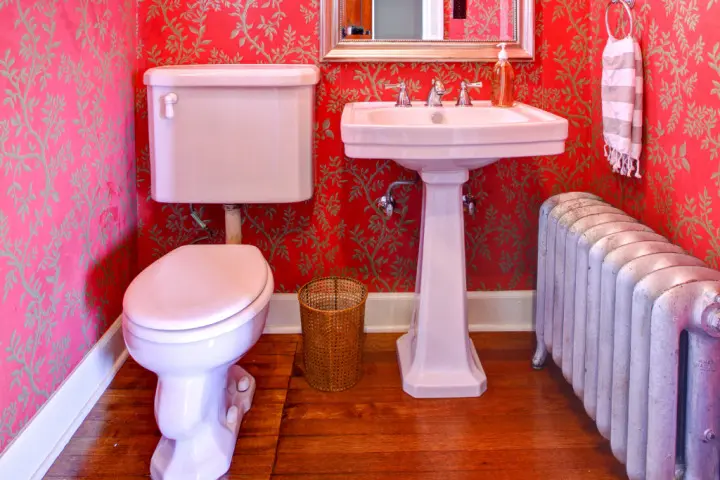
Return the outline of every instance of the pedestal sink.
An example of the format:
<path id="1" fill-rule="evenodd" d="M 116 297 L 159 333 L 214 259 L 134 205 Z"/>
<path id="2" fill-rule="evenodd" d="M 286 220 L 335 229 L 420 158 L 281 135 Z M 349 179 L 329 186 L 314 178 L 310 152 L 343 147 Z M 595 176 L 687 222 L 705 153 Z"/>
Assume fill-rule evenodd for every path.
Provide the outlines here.
<path id="1" fill-rule="evenodd" d="M 476 351 L 468 335 L 466 277 L 462 186 L 468 179 L 470 170 L 486 166 L 502 158 L 553 155 L 564 152 L 568 131 L 568 120 L 519 102 L 513 108 L 494 108 L 487 102 L 476 101 L 472 107 L 457 107 L 452 103 L 444 103 L 442 107 L 426 107 L 421 103 L 413 104 L 412 108 L 401 108 L 390 102 L 349 103 L 345 106 L 341 121 L 341 134 L 347 157 L 362 159 L 391 159 L 402 166 L 419 172 L 424 184 L 421 236 L 416 285 L 416 306 L 409 332 L 397 340 L 398 356 L 405 392 L 419 398 L 479 397 L 487 389 L 487 380 Z"/>

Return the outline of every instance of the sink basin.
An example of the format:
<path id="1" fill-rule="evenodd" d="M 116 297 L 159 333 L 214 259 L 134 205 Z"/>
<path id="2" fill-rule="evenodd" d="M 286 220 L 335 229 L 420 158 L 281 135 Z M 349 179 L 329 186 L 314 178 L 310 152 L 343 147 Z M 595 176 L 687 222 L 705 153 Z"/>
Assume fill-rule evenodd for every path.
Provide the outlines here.
<path id="1" fill-rule="evenodd" d="M 540 109 L 520 103 L 511 108 L 493 108 L 489 102 L 475 101 L 472 107 L 455 107 L 453 102 L 444 103 L 444 107 L 425 107 L 422 102 L 414 103 L 412 108 L 397 108 L 393 102 L 367 102 L 346 104 L 341 121 L 341 133 L 346 155 L 352 158 L 391 158 L 405 167 L 415 170 L 443 170 L 452 166 L 471 169 L 483 167 L 501 158 L 552 155 L 564 152 L 568 132 L 568 120 Z"/>
<path id="2" fill-rule="evenodd" d="M 421 398 L 477 397 L 486 391 L 487 379 L 477 353 L 468 335 L 463 192 L 463 184 L 469 179 L 469 170 L 486 166 L 506 157 L 529 157 L 564 153 L 568 130 L 567 120 L 539 109 L 520 103 L 511 108 L 493 108 L 489 102 L 476 101 L 472 107 L 457 107 L 449 102 L 440 107 L 425 107 L 420 101 L 409 108 L 395 106 L 394 102 L 349 103 L 345 106 L 341 121 L 341 134 L 347 156 L 352 158 L 391 159 L 403 166 L 419 172 L 424 185 L 420 241 L 414 313 L 409 331 L 397 341 L 398 359 L 405 393 Z"/>

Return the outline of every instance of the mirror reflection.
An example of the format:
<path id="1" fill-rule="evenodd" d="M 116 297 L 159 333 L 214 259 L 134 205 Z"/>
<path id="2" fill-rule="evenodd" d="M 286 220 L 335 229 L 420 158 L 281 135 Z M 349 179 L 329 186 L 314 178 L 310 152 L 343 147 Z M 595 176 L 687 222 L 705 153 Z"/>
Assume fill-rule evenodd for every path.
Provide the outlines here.
<path id="1" fill-rule="evenodd" d="M 340 22 L 343 40 L 422 40 L 479 41 L 483 42 L 496 41 L 512 42 L 517 40 L 517 0 L 340 0 L 342 12 Z"/>

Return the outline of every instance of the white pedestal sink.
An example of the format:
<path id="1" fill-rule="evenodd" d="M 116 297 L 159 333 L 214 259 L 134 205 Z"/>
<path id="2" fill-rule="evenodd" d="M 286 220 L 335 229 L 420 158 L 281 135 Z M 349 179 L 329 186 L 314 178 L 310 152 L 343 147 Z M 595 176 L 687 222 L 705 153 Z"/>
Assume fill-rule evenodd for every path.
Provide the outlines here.
<path id="1" fill-rule="evenodd" d="M 398 355 L 405 392 L 419 398 L 479 397 L 487 389 L 487 380 L 476 351 L 468 335 L 466 277 L 462 186 L 468 179 L 469 171 L 494 163 L 501 158 L 551 155 L 563 153 L 568 133 L 568 120 L 521 103 L 511 108 L 493 108 L 488 102 L 477 102 L 471 107 L 455 107 L 453 103 L 447 103 L 442 107 L 426 107 L 421 103 L 413 104 L 413 108 L 398 108 L 391 102 L 350 103 L 345 106 L 341 122 L 341 134 L 347 156 L 353 158 L 392 159 L 402 166 L 419 172 L 424 184 L 420 247 L 416 285 L 416 307 L 409 332 L 398 340 Z"/>

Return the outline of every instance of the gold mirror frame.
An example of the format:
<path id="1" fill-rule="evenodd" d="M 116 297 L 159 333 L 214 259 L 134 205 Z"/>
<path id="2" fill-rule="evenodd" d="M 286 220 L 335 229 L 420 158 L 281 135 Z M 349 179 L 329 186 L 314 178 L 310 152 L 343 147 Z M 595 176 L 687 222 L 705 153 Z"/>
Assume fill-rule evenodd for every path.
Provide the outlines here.
<path id="1" fill-rule="evenodd" d="M 327 62 L 490 62 L 497 61 L 499 49 L 496 45 L 501 41 L 490 41 L 486 42 L 450 40 L 418 41 L 347 40 L 340 43 L 340 28 L 341 0 L 320 0 L 320 46 L 321 60 Z M 534 0 L 518 0 L 518 7 L 515 12 L 516 18 L 517 42 L 507 42 L 507 51 L 512 60 L 534 61 L 535 46 L 534 37 Z"/>

